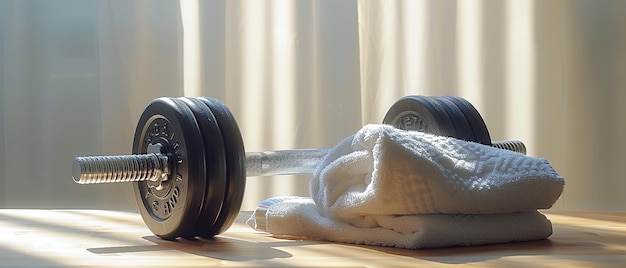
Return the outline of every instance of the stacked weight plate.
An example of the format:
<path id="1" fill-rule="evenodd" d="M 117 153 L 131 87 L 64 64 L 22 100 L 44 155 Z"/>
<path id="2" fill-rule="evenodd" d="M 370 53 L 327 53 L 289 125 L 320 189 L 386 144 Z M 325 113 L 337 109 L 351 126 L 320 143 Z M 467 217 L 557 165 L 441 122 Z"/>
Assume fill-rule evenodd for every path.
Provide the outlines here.
<path id="1" fill-rule="evenodd" d="M 400 129 L 420 131 L 437 135 L 446 136 L 479 143 L 492 146 L 491 138 L 485 123 L 481 116 L 472 104 L 463 98 L 455 96 L 442 96 L 438 97 L 418 96 L 406 96 L 396 102 L 388 111 L 384 118 L 383 123 L 392 125 Z"/>
<path id="2" fill-rule="evenodd" d="M 204 237 L 211 237 L 224 231 L 232 224 L 241 206 L 245 185 L 245 153 L 241 134 L 234 118 L 225 105 L 216 99 L 206 98 L 159 98 L 152 101 L 143 112 L 136 129 L 133 146 L 133 154 L 146 154 L 150 144 L 161 144 L 161 154 L 168 156 L 170 171 L 169 179 L 162 182 L 134 182 L 135 195 L 142 218 L 153 233 L 165 239 Z"/>

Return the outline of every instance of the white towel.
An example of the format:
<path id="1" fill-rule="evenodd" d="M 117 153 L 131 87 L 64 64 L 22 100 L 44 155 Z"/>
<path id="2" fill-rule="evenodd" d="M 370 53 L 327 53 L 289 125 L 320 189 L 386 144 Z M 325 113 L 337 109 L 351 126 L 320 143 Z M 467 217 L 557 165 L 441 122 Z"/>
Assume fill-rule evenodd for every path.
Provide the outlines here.
<path id="1" fill-rule="evenodd" d="M 449 247 L 454 246 L 469 246 L 545 239 L 552 234 L 551 222 L 543 215 L 536 210 L 524 212 L 497 214 L 426 214 L 404 215 L 364 215 L 362 219 L 355 221 L 332 219 L 320 215 L 317 207 L 311 198 L 299 197 L 277 197 L 262 201 L 246 224 L 259 231 L 267 232 L 276 236 L 280 235 L 315 239 L 347 243 L 404 248 L 411 249 Z"/>
<path id="2" fill-rule="evenodd" d="M 541 239 L 551 235 L 551 223 L 535 209 L 550 208 L 563 191 L 564 179 L 544 160 L 475 143 L 417 132 L 405 131 L 383 125 L 367 125 L 354 135 L 344 140 L 331 150 L 314 174 L 310 186 L 311 198 L 269 199 L 261 204 L 249 222 L 254 227 L 278 235 L 292 235 L 344 242 L 414 248 L 495 243 Z"/>

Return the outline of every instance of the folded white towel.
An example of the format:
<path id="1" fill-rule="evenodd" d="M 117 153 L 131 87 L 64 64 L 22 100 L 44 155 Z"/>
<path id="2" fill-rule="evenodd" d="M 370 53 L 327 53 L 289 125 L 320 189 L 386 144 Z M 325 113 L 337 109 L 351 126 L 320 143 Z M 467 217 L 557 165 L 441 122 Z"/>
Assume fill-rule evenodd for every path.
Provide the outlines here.
<path id="1" fill-rule="evenodd" d="M 292 235 L 344 242 L 414 248 L 486 244 L 541 239 L 551 235 L 551 223 L 535 209 L 551 207 L 563 190 L 564 180 L 554 170 L 545 159 L 539 159 L 475 143 L 417 132 L 405 131 L 382 125 L 368 125 L 333 148 L 319 166 L 312 178 L 310 186 L 311 198 L 276 198 L 263 201 L 248 223 L 255 228 L 278 235 Z"/>
<path id="2" fill-rule="evenodd" d="M 482 214 L 516 212 L 551 207 L 562 193 L 564 181 L 546 160 L 531 157 L 510 151 L 447 137 L 436 136 L 419 132 L 402 130 L 386 125 L 367 125 L 355 134 L 336 145 L 318 166 L 310 184 L 310 194 L 320 209 L 321 215 L 329 217 L 352 218 L 367 214 L 403 215 L 410 214 L 440 213 L 455 214 Z"/>
<path id="3" fill-rule="evenodd" d="M 379 215 L 364 215 L 362 220 L 353 222 L 327 218 L 320 215 L 315 203 L 310 198 L 298 197 L 281 197 L 264 200 L 249 219 L 247 223 L 256 230 L 270 233 L 274 235 L 282 235 L 356 244 L 397 247 L 410 249 L 433 248 L 456 246 L 467 246 L 526 241 L 545 239 L 553 233 L 551 223 L 547 218 L 537 211 L 497 214 L 479 214 L 471 215 L 455 214 Z"/>

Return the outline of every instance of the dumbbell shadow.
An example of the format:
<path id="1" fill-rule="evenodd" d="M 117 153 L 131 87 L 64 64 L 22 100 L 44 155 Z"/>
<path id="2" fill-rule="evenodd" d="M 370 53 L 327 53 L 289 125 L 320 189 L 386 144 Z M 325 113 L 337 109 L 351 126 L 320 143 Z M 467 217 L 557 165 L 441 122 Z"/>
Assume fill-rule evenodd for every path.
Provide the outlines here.
<path id="1" fill-rule="evenodd" d="M 145 236 L 143 239 L 155 244 L 153 245 L 125 246 L 113 247 L 89 248 L 88 251 L 95 254 L 106 255 L 114 254 L 148 252 L 178 251 L 208 258 L 240 262 L 243 261 L 266 260 L 286 258 L 293 257 L 293 255 L 277 248 L 294 244 L 287 242 L 252 242 L 241 239 L 237 239 L 228 237 L 218 237 L 206 239 L 186 240 L 173 240 L 175 241 L 163 240 L 156 236 Z"/>

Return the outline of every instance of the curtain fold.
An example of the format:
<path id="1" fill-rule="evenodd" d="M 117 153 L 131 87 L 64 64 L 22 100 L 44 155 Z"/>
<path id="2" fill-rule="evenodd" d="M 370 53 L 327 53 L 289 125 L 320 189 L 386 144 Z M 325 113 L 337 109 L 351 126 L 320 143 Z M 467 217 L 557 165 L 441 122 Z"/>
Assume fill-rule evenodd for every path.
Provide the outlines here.
<path id="1" fill-rule="evenodd" d="M 208 29 L 200 31 L 200 50 L 205 60 L 201 63 L 207 76 L 202 79 L 202 94 L 221 98 L 232 110 L 240 126 L 247 150 L 252 151 L 333 146 L 337 142 L 360 127 L 359 69 L 358 58 L 358 26 L 356 1 L 268 1 L 264 2 L 244 1 L 201 2 L 200 15 Z M 248 182 L 244 207 L 252 208 L 260 199 L 272 196 L 289 194 L 308 195 L 308 176 L 303 175 L 268 178 L 251 178 Z M 223 24 L 223 29 L 211 23 L 216 20 L 216 25 Z M 214 13 L 225 14 L 214 17 Z M 215 33 L 223 38 L 215 38 Z M 214 64 L 213 59 L 222 64 Z M 212 74 L 206 69 L 211 67 Z"/>
<path id="2" fill-rule="evenodd" d="M 580 1 L 395 0 L 391 1 L 350 0 L 190 1 L 139 1 L 107 0 L 5 1 L 0 2 L 0 207 L 63 207 L 134 208 L 133 192 L 125 185 L 75 186 L 68 175 L 73 156 L 93 154 L 129 154 L 135 125 L 147 102 L 159 96 L 209 96 L 223 100 L 236 116 L 248 151 L 319 147 L 330 147 L 365 124 L 380 122 L 387 110 L 397 99 L 409 94 L 438 95 L 460 95 L 474 104 L 483 116 L 494 139 L 519 139 L 525 141 L 531 155 L 547 158 L 569 181 L 564 195 L 573 207 L 615 207 L 614 203 L 624 200 L 610 190 L 625 186 L 615 169 L 606 169 L 601 160 L 587 161 L 587 151 L 608 159 L 624 160 L 611 144 L 624 129 L 617 127 L 614 134 L 606 134 L 598 122 L 607 117 L 616 123 L 625 113 L 617 101 L 624 84 L 614 70 L 623 70 L 619 45 L 601 45 L 601 41 L 617 44 L 626 40 L 618 10 L 623 10 L 624 3 L 597 0 L 593 5 Z M 308 195 L 308 175 L 249 179 L 243 209 L 251 209 L 263 198 L 280 195 Z M 592 187 L 591 178 L 597 172 L 603 174 L 605 187 Z M 602 98 L 587 89 L 598 86 L 605 90 Z M 593 123 L 593 131 L 577 120 Z M 556 206 L 569 209 L 563 199 Z"/>

